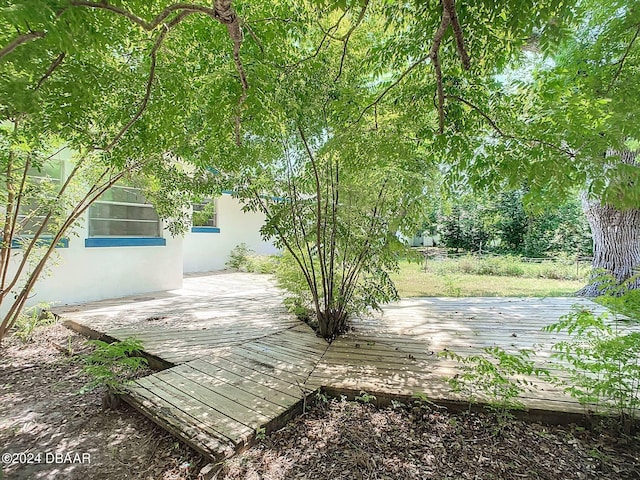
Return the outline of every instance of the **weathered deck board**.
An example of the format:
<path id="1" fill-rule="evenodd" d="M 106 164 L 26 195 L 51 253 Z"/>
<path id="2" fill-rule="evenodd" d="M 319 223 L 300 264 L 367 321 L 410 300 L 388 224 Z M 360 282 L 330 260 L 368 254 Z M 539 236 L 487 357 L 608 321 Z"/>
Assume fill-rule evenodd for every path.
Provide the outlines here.
<path id="1" fill-rule="evenodd" d="M 439 357 L 438 353 L 448 350 L 464 355 L 481 354 L 486 347 L 499 347 L 511 352 L 535 346 L 539 353 L 531 360 L 560 374 L 549 362 L 551 344 L 566 338 L 565 334 L 544 332 L 542 327 L 556 321 L 576 305 L 602 311 L 601 307 L 583 299 L 443 298 L 407 299 L 385 307 L 383 315 L 354 320 L 352 331 L 329 344 L 315 336 L 311 329 L 290 316 L 283 307 L 281 294 L 267 276 L 230 274 L 186 278 L 183 290 L 60 308 L 55 312 L 72 321 L 71 325 L 119 339 L 134 336 L 142 341 L 146 352 L 169 362 L 173 367 L 138 380 L 129 387 L 126 399 L 146 415 L 211 458 L 229 456 L 249 443 L 259 427 L 274 428 L 281 425 L 315 389 L 323 387 L 333 392 L 367 392 L 380 395 L 409 397 L 419 392 L 434 400 L 451 401 L 465 400 L 452 392 L 447 380 L 461 370 L 456 361 Z M 535 378 L 539 389 L 523 394 L 521 401 L 531 410 L 581 413 L 584 408 L 555 387 Z"/>

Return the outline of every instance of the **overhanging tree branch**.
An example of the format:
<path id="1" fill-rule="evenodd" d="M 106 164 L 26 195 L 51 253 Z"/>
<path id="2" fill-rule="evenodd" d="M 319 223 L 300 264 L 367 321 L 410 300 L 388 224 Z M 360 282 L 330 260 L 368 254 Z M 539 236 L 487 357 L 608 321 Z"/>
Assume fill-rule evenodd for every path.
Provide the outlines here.
<path id="1" fill-rule="evenodd" d="M 179 3 L 171 5 L 167 7 L 150 21 L 148 21 L 141 17 L 123 8 L 104 2 L 92 2 L 77 0 L 72 0 L 71 5 L 75 6 L 92 8 L 109 11 L 125 17 L 145 29 L 149 31 L 154 29 L 160 25 L 171 15 L 176 12 L 185 11 L 192 12 L 199 12 L 207 15 L 223 23 L 226 23 L 220 19 L 216 9 L 200 5 L 185 3 Z"/>
<path id="2" fill-rule="evenodd" d="M 168 6 L 149 21 L 124 8 L 106 2 L 95 2 L 79 0 L 71 0 L 70 5 L 77 7 L 89 8 L 107 11 L 126 18 L 147 31 L 151 31 L 159 27 L 164 29 L 160 36 L 164 38 L 165 32 L 189 14 L 194 13 L 201 13 L 225 25 L 228 33 L 233 43 L 233 56 L 235 65 L 239 75 L 242 91 L 238 103 L 235 121 L 235 129 L 236 143 L 240 143 L 240 111 L 247 97 L 249 85 L 240 55 L 240 50 L 243 38 L 240 20 L 232 6 L 232 0 L 215 0 L 213 8 L 202 5 L 187 3 L 178 3 Z M 34 39 L 45 37 L 46 32 L 30 32 L 30 33 L 18 36 L 0 51 L 0 58 L 9 53 L 22 44 Z M 137 114 L 123 130 L 122 136 L 139 117 Z M 148 96 L 144 97 L 142 111 L 148 101 Z M 168 24 L 164 24 L 173 14 L 177 14 Z M 150 73 L 150 83 L 152 83 L 154 72 Z M 64 10 L 57 14 L 58 18 Z"/>
<path id="3" fill-rule="evenodd" d="M 45 73 L 38 82 L 34 90 L 38 90 L 42 85 L 53 73 L 62 63 L 67 53 L 61 52 L 52 63 Z"/>
<path id="4" fill-rule="evenodd" d="M 638 24 L 635 33 L 625 51 L 622 57 L 618 63 L 618 67 L 614 75 L 605 92 L 605 94 L 608 94 L 613 86 L 617 80 L 624 66 L 624 64 L 635 42 L 640 35 L 640 24 Z"/>
<path id="5" fill-rule="evenodd" d="M 366 112 L 372 108 L 377 106 L 384 97 L 394 88 L 410 73 L 417 67 L 426 61 L 430 58 L 429 53 L 420 58 L 409 66 L 397 79 L 378 95 L 375 100 L 364 108 L 361 112 L 359 116 L 354 123 L 358 123 L 363 117 Z"/>
<path id="6" fill-rule="evenodd" d="M 442 70 L 439 53 L 442 42 L 449 26 L 451 25 L 454 32 L 458 54 L 465 69 L 470 68 L 470 61 L 469 56 L 466 50 L 462 29 L 457 14 L 453 0 L 442 0 L 442 14 L 440 24 L 434 35 L 433 41 L 428 54 L 422 57 L 408 68 L 371 103 L 364 108 L 355 123 L 359 122 L 367 111 L 373 107 L 377 106 L 382 99 L 389 91 L 397 86 L 404 78 L 408 74 L 419 65 L 428 59 L 431 59 L 436 75 L 436 92 L 438 100 L 436 107 L 438 111 L 440 133 L 444 132 L 444 94 Z"/>
<path id="7" fill-rule="evenodd" d="M 470 68 L 470 59 L 466 49 L 461 25 L 460 24 L 454 2 L 454 0 L 443 0 L 443 9 L 447 12 L 454 34 L 456 42 L 457 50 L 463 66 L 466 71 Z"/>
<path id="8" fill-rule="evenodd" d="M 503 137 L 521 142 L 528 142 L 537 144 L 548 147 L 561 153 L 566 155 L 572 159 L 577 155 L 572 150 L 565 148 L 544 140 L 532 138 L 522 138 L 504 131 L 489 115 L 476 105 L 461 97 L 456 95 L 446 95 L 445 98 L 455 100 L 466 105 L 484 118 L 494 131 Z"/>
<path id="9" fill-rule="evenodd" d="M 23 44 L 35 39 L 42 38 L 46 35 L 45 32 L 35 31 L 20 35 L 14 39 L 7 45 L 0 50 L 0 58 L 1 58 L 10 53 L 18 47 Z"/>
<path id="10" fill-rule="evenodd" d="M 343 51 L 341 57 L 338 73 L 333 81 L 338 81 L 342 73 L 345 59 L 346 57 L 349 39 L 355 30 L 362 22 L 369 4 L 369 0 L 365 0 L 365 2 L 362 8 L 356 21 L 347 32 L 344 36 L 338 39 L 343 42 Z"/>
<path id="11" fill-rule="evenodd" d="M 444 94 L 441 65 L 439 55 L 440 47 L 445 34 L 451 22 L 449 11 L 443 3 L 443 8 L 440 26 L 436 31 L 430 51 L 429 55 L 433 64 L 436 76 L 436 90 L 438 101 L 437 108 L 439 120 L 439 132 L 443 134 L 444 128 Z"/>
<path id="12" fill-rule="evenodd" d="M 150 55 L 151 61 L 150 70 L 143 99 L 138 109 L 131 119 L 121 129 L 111 142 L 103 150 L 111 150 L 121 139 L 131 127 L 142 115 L 147 106 L 151 96 L 152 88 L 155 77 L 157 62 L 157 52 L 168 32 L 179 23 L 187 16 L 194 12 L 188 11 L 183 11 L 174 18 L 160 33 L 156 39 Z"/>

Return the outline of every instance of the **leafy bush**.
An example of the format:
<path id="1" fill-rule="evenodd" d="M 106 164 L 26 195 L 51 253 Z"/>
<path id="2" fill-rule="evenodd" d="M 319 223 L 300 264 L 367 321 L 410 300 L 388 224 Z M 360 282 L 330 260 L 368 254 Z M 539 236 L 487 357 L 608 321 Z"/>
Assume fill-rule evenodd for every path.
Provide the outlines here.
<path id="1" fill-rule="evenodd" d="M 250 262 L 250 255 L 252 251 L 248 247 L 245 243 L 240 243 L 234 247 L 230 253 L 229 259 L 225 265 L 229 268 L 237 270 L 247 270 L 248 266 Z"/>
<path id="2" fill-rule="evenodd" d="M 264 274 L 275 274 L 278 268 L 280 261 L 280 256 L 272 255 L 249 255 L 248 258 L 246 267 L 249 272 Z"/>
<path id="3" fill-rule="evenodd" d="M 125 381 L 129 379 L 137 372 L 148 364 L 145 358 L 137 356 L 143 349 L 141 341 L 132 338 L 128 338 L 111 344 L 100 340 L 90 340 L 88 343 L 96 347 L 92 352 L 83 358 L 84 363 L 83 370 L 93 379 L 81 390 L 84 392 L 89 391 L 101 386 L 107 387 L 108 391 L 115 394 L 123 393 L 122 386 Z"/>
<path id="4" fill-rule="evenodd" d="M 460 274 L 521 277 L 532 278 L 546 278 L 560 280 L 579 280 L 586 279 L 591 267 L 586 263 L 582 264 L 577 272 L 575 259 L 560 257 L 554 260 L 547 260 L 537 263 L 527 262 L 518 257 L 512 256 L 489 256 L 481 257 L 469 255 L 458 258 L 451 258 L 440 260 L 433 260 L 428 263 L 428 270 L 439 275 Z"/>
<path id="5" fill-rule="evenodd" d="M 302 270 L 298 266 L 290 253 L 285 252 L 279 262 L 275 273 L 277 281 L 279 287 L 285 290 L 286 294 L 284 302 L 288 310 L 302 320 L 310 323 L 312 319 L 313 305 L 313 299 Z"/>
<path id="6" fill-rule="evenodd" d="M 57 318 L 49 309 L 49 304 L 41 304 L 31 308 L 20 315 L 16 321 L 14 334 L 24 342 L 28 342 L 31 341 L 33 333 L 38 327 L 56 324 Z"/>
<path id="7" fill-rule="evenodd" d="M 614 312 L 613 319 L 607 312 L 597 315 L 588 309 L 575 308 L 573 312 L 562 317 L 559 322 L 544 328 L 550 332 L 566 332 L 570 338 L 554 345 L 554 357 L 561 362 L 559 366 L 569 373 L 569 380 L 558 380 L 570 394 L 583 404 L 591 405 L 598 411 L 615 413 L 620 416 L 626 426 L 631 425 L 630 420 L 635 418 L 640 406 L 640 331 L 629 329 L 630 323 L 636 324 L 640 319 L 640 294 L 636 291 L 631 291 L 619 297 L 610 296 L 600 300 Z M 619 312 L 624 312 L 628 317 L 621 317 Z"/>
<path id="8" fill-rule="evenodd" d="M 449 382 L 454 392 L 460 394 L 469 399 L 470 403 L 474 403 L 484 399 L 490 405 L 495 407 L 499 416 L 503 418 L 507 416 L 509 410 L 523 408 L 522 402 L 518 400 L 518 396 L 525 392 L 536 388 L 534 384 L 522 376 L 549 376 L 549 371 L 535 366 L 530 357 L 534 353 L 530 350 L 521 350 L 516 353 L 509 353 L 498 347 L 485 347 L 482 354 L 465 356 L 449 351 L 441 352 L 438 356 L 455 360 L 461 364 L 462 373 L 451 378 Z"/>

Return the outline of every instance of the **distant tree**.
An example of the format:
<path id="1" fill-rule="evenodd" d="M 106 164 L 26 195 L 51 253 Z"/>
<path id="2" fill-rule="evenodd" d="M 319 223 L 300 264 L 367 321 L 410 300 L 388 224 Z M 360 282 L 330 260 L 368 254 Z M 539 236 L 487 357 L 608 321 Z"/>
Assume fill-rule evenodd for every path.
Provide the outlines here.
<path id="1" fill-rule="evenodd" d="M 497 225 L 498 236 L 500 239 L 500 248 L 505 249 L 511 253 L 521 253 L 530 254 L 525 247 L 527 233 L 529 225 L 529 219 L 524 207 L 522 190 L 515 190 L 507 192 L 501 192 L 495 204 L 496 213 L 498 218 Z"/>
<path id="2" fill-rule="evenodd" d="M 490 249 L 490 243 L 495 237 L 495 218 L 492 205 L 481 198 L 468 195 L 461 200 L 454 202 L 450 213 L 443 215 L 441 220 L 442 228 L 441 234 L 443 242 L 447 247 L 474 252 Z"/>

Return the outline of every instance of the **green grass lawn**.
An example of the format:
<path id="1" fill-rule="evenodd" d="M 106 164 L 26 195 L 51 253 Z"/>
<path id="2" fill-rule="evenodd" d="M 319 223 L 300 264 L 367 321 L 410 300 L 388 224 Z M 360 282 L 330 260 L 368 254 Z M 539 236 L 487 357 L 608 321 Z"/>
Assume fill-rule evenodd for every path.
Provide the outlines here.
<path id="1" fill-rule="evenodd" d="M 456 268 L 444 268 L 435 261 L 426 273 L 423 264 L 402 262 L 400 266 L 400 272 L 391 275 L 401 297 L 408 297 L 429 296 L 433 297 L 470 296 L 525 296 L 536 297 L 559 296 L 570 296 L 584 285 L 584 280 L 580 279 L 571 280 L 523 276 L 493 275 L 482 275 L 471 273 L 462 273 Z"/>

